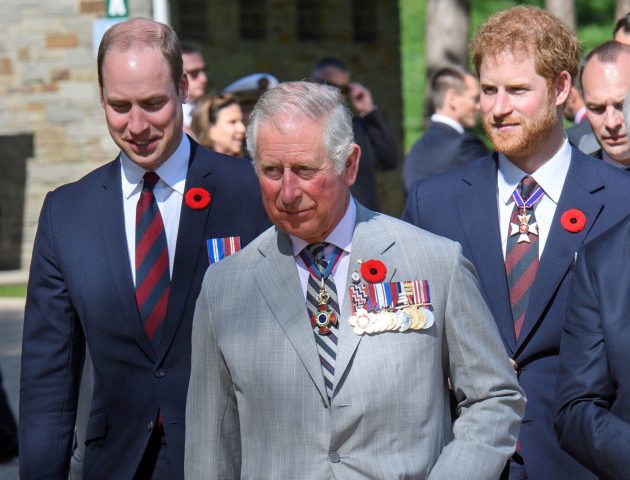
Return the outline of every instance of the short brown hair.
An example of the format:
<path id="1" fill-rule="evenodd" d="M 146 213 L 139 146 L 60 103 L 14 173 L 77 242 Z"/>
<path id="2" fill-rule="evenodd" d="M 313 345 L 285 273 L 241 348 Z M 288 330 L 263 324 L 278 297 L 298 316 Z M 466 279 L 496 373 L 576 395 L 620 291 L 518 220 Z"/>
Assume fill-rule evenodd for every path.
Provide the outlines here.
<path id="1" fill-rule="evenodd" d="M 517 6 L 491 15 L 478 29 L 475 36 L 470 45 L 473 63 L 478 76 L 484 58 L 489 56 L 496 57 L 505 51 L 518 56 L 533 56 L 536 70 L 538 74 L 545 78 L 548 84 L 554 82 L 563 71 L 567 71 L 573 80 L 577 76 L 580 57 L 579 52 L 579 42 L 575 34 L 562 22 L 556 17 L 544 10 L 534 6 Z"/>
<path id="2" fill-rule="evenodd" d="M 179 94 L 179 88 L 183 73 L 183 64 L 179 39 L 174 31 L 170 26 L 148 19 L 137 18 L 125 21 L 109 28 L 104 35 L 99 46 L 97 61 L 99 87 L 103 88 L 103 76 L 102 72 L 104 60 L 108 51 L 113 48 L 121 51 L 125 51 L 137 45 L 158 49 L 167 61 L 176 90 Z"/>
<path id="3" fill-rule="evenodd" d="M 233 94 L 214 92 L 203 96 L 197 100 L 192 117 L 191 129 L 197 141 L 203 146 L 210 148 L 215 148 L 209 137 L 209 128 L 216 123 L 220 110 L 232 105 L 240 103 Z"/>

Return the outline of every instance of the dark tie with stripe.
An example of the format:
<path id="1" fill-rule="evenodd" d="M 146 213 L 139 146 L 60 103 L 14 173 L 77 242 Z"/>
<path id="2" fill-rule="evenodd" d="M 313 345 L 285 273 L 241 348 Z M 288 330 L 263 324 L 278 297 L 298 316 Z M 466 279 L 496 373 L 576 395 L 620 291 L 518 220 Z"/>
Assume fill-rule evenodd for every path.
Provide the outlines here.
<path id="1" fill-rule="evenodd" d="M 315 327 L 314 334 L 318 351 L 326 388 L 329 400 L 332 398 L 334 387 L 334 375 L 337 346 L 338 330 L 337 325 L 330 325 L 328 334 L 320 334 Z M 306 302 L 308 310 L 310 316 L 317 315 L 319 305 L 318 298 L 321 287 L 321 280 L 316 278 L 311 274 L 309 274 Z M 326 243 L 309 244 L 305 249 L 320 272 L 320 277 L 326 270 L 329 264 L 324 257 L 324 249 L 330 244 Z M 338 298 L 332 272 L 325 278 L 325 283 L 326 291 L 329 296 L 329 305 L 338 319 L 339 313 Z"/>
<path id="2" fill-rule="evenodd" d="M 539 263 L 538 244 L 538 231 L 533 206 L 525 210 L 525 215 L 531 215 L 528 221 L 528 228 L 519 229 L 523 222 L 518 218 L 524 214 L 524 210 L 515 204 L 510 221 L 511 223 L 508 235 L 505 265 L 507 277 L 516 338 L 520 335 L 530 298 L 531 289 L 535 279 Z M 520 193 L 523 200 L 527 201 L 538 185 L 533 178 L 527 176 L 520 183 Z"/>
<path id="3" fill-rule="evenodd" d="M 163 321 L 166 315 L 170 286 L 169 261 L 167 244 L 163 221 L 153 193 L 154 188 L 160 177 L 155 172 L 147 172 L 144 176 L 144 183 L 136 211 L 136 245 L 135 256 L 136 278 L 136 300 L 146 334 L 155 348 L 159 345 Z"/>

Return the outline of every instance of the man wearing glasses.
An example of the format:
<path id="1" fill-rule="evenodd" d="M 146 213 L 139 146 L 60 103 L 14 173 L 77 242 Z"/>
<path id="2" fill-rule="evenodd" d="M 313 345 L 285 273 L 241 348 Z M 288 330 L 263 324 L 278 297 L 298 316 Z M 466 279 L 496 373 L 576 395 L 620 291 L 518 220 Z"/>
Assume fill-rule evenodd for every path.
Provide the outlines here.
<path id="1" fill-rule="evenodd" d="M 208 79 L 206 72 L 206 65 L 201 53 L 196 47 L 186 44 L 181 44 L 182 53 L 183 67 L 188 79 L 189 88 L 188 97 L 188 102 L 183 104 L 184 118 L 184 131 L 189 134 L 192 121 L 192 114 L 196 101 L 205 94 L 206 86 Z"/>

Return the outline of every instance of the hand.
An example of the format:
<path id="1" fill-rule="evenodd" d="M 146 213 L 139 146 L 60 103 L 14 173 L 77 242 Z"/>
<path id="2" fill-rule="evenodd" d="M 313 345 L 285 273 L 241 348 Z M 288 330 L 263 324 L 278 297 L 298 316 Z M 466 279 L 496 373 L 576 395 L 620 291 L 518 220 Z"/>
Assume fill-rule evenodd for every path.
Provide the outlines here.
<path id="1" fill-rule="evenodd" d="M 349 89 L 349 98 L 354 109 L 359 113 L 365 115 L 370 113 L 375 109 L 371 93 L 368 89 L 359 83 L 353 82 L 348 85 Z"/>

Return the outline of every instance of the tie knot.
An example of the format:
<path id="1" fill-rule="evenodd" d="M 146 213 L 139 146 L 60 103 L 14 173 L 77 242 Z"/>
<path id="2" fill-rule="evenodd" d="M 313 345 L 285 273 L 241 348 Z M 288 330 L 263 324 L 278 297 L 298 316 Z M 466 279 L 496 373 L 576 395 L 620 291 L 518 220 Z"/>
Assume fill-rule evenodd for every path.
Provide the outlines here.
<path id="1" fill-rule="evenodd" d="M 320 264 L 325 261 L 324 256 L 324 249 L 330 244 L 327 242 L 320 242 L 322 243 L 317 243 L 306 245 L 305 249 L 311 256 L 316 264 Z"/>
<path id="2" fill-rule="evenodd" d="M 152 192 L 155 186 L 160 179 L 160 177 L 154 172 L 146 172 L 143 178 L 144 178 L 143 190 L 146 190 Z"/>
<path id="3" fill-rule="evenodd" d="M 521 181 L 521 186 L 520 190 L 522 199 L 528 199 L 537 186 L 537 182 L 530 176 L 525 176 Z"/>

